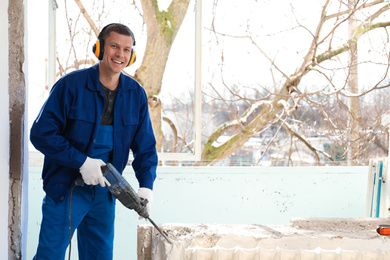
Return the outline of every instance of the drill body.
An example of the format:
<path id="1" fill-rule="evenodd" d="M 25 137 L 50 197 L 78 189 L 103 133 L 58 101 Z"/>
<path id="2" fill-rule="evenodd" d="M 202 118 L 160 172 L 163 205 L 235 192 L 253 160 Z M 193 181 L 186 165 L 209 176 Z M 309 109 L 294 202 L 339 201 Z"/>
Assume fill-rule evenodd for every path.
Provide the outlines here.
<path id="1" fill-rule="evenodd" d="M 139 197 L 138 195 L 126 180 L 116 169 L 112 164 L 108 163 L 106 165 L 101 167 L 103 175 L 109 183 L 109 186 L 107 183 L 107 187 L 113 196 L 119 200 L 124 206 L 130 209 L 135 210 L 142 218 L 148 219 L 149 215 L 146 208 L 147 200 Z"/>

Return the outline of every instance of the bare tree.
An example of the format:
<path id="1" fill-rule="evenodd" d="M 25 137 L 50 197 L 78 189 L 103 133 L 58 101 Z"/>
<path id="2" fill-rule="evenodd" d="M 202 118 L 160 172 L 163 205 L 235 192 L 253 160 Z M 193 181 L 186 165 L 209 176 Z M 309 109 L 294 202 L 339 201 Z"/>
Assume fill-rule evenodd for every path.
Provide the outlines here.
<path id="1" fill-rule="evenodd" d="M 366 162 L 368 152 L 383 133 L 384 129 L 381 125 L 381 111 L 377 110 L 372 116 L 378 120 L 366 120 L 363 125 L 362 111 L 367 108 L 375 107 L 375 101 L 365 108 L 357 106 L 357 100 L 367 99 L 369 93 L 389 86 L 382 81 L 387 77 L 388 61 L 380 65 L 385 68 L 381 79 L 370 82 L 371 86 L 367 89 L 351 90 L 347 87 L 349 76 L 358 65 L 346 62 L 343 54 L 349 52 L 357 56 L 356 47 L 361 37 L 374 30 L 386 29 L 390 23 L 383 14 L 387 12 L 389 8 L 388 4 L 383 1 L 356 1 L 352 5 L 341 1 L 323 1 L 322 7 L 315 30 L 311 30 L 296 17 L 295 28 L 304 29 L 311 37 L 311 41 L 306 50 L 301 62 L 290 76 L 284 71 L 275 59 L 264 50 L 256 37 L 256 33 L 249 30 L 249 21 L 246 34 L 240 36 L 219 32 L 213 23 L 210 28 L 215 34 L 217 38 L 238 38 L 250 41 L 269 62 L 271 71 L 275 71 L 281 75 L 279 81 L 272 87 L 265 87 L 268 91 L 267 95 L 257 101 L 253 101 L 247 110 L 233 119 L 220 125 L 208 138 L 204 145 L 202 153 L 202 160 L 208 164 L 214 164 L 227 157 L 240 148 L 252 137 L 257 136 L 265 129 L 275 126 L 277 130 L 269 141 L 267 149 L 282 143 L 289 136 L 290 144 L 284 142 L 284 146 L 290 146 L 288 158 L 290 158 L 294 147 L 292 144 L 303 143 L 311 152 L 316 161 L 320 165 L 320 155 L 329 160 L 344 160 L 349 151 L 354 155 L 350 157 L 358 164 Z M 337 151 L 337 157 L 311 145 L 309 136 L 325 137 L 331 141 Z M 343 32 L 344 26 L 351 18 L 356 16 L 360 18 L 356 27 L 347 39 Z M 307 77 L 313 79 L 314 73 L 317 81 L 310 90 L 301 82 Z M 387 56 L 386 49 L 387 39 L 383 44 L 383 56 Z M 229 139 L 222 143 L 217 141 L 227 134 Z M 344 80 L 336 78 L 341 70 L 344 74 Z M 338 43 L 343 35 L 345 40 L 338 47 L 334 47 Z M 349 105 L 347 99 L 352 99 L 356 102 Z M 351 142 L 356 144 L 352 150 Z M 373 65 L 377 61 L 368 61 Z M 387 31 L 383 30 L 386 39 Z M 297 152 L 303 148 L 295 148 Z M 308 116 L 309 111 L 314 116 Z M 295 12 L 292 6 L 291 13 Z M 347 122 L 353 122 L 353 126 Z"/>
<path id="2" fill-rule="evenodd" d="M 161 90 L 163 75 L 172 45 L 180 28 L 187 11 L 190 0 L 173 0 L 166 11 L 160 11 L 158 5 L 158 1 L 146 0 L 141 0 L 143 11 L 143 17 L 147 27 L 147 42 L 142 64 L 136 72 L 134 76 L 143 86 L 148 94 L 149 102 L 149 106 L 154 132 L 156 136 L 158 149 L 160 149 L 163 139 L 163 134 L 161 130 L 161 103 L 158 96 Z"/>

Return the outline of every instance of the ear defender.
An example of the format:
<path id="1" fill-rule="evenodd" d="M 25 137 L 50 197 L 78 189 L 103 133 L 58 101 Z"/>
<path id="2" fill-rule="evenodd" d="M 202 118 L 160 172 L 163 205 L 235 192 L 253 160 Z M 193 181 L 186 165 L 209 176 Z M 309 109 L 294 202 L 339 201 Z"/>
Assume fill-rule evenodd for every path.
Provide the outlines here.
<path id="1" fill-rule="evenodd" d="M 109 24 L 103 28 L 98 36 L 98 40 L 96 42 L 93 46 L 92 50 L 96 58 L 97 58 L 100 60 L 104 59 L 103 58 L 104 50 L 104 41 L 105 40 L 101 39 L 102 32 L 109 26 L 113 24 Z M 130 57 L 129 62 L 127 65 L 128 66 L 132 65 L 136 60 L 136 56 L 134 51 L 132 48 Z M 133 45 L 135 45 L 135 41 L 133 33 L 130 30 L 131 34 L 130 36 L 133 38 Z"/>
<path id="2" fill-rule="evenodd" d="M 93 45 L 93 49 L 92 49 L 95 56 L 97 58 L 100 60 L 104 59 L 103 58 L 104 46 L 104 41 L 102 45 L 100 40 L 97 40 L 95 44 Z"/>
<path id="3" fill-rule="evenodd" d="M 136 56 L 134 51 L 132 48 L 129 62 L 127 66 L 129 66 L 133 64 L 136 60 Z"/>

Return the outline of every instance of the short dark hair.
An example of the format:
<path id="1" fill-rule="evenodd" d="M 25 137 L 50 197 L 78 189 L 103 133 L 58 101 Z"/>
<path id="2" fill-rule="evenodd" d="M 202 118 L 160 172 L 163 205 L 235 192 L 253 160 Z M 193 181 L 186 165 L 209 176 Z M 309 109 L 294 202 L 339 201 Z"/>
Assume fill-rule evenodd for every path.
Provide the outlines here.
<path id="1" fill-rule="evenodd" d="M 101 31 L 98 37 L 99 40 L 103 40 L 103 41 L 108 37 L 111 32 L 115 32 L 119 34 L 130 36 L 133 40 L 133 46 L 136 43 L 134 35 L 132 31 L 126 25 L 118 23 L 112 23 L 107 25 L 101 30 Z"/>

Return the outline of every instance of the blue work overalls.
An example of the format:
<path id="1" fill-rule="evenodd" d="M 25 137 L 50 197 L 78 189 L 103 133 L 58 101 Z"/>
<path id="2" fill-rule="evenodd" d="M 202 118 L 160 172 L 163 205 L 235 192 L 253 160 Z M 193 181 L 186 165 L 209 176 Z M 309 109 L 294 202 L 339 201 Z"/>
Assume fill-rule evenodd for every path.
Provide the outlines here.
<path id="1" fill-rule="evenodd" d="M 39 244 L 34 260 L 48 259 L 53 260 L 64 260 L 66 249 L 69 244 L 69 220 L 71 223 L 71 235 L 77 227 L 77 236 L 79 260 L 109 260 L 113 258 L 114 223 L 115 215 L 115 204 L 111 195 L 106 187 L 103 188 L 99 185 L 85 185 L 83 186 L 74 186 L 68 198 L 59 203 L 52 200 L 49 196 L 45 196 L 42 207 L 42 212 L 43 216 L 40 233 Z M 113 127 L 110 125 L 101 125 L 99 131 L 92 157 L 101 159 L 106 162 L 109 162 L 113 145 Z M 71 214 L 69 218 L 69 202 L 71 206 L 70 210 Z"/>

